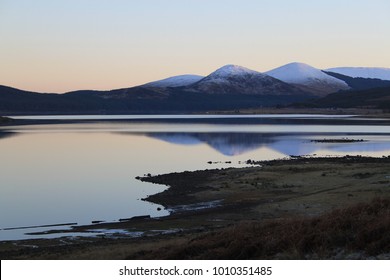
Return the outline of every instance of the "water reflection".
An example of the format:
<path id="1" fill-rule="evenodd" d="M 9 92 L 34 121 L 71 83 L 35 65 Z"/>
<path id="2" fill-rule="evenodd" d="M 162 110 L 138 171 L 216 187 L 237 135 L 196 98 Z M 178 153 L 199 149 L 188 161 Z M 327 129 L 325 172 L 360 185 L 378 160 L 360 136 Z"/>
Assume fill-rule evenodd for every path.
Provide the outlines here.
<path id="1" fill-rule="evenodd" d="M 250 151 L 259 149 L 263 146 L 269 145 L 276 141 L 276 135 L 272 134 L 254 133 L 148 133 L 147 136 L 162 140 L 171 143 L 181 145 L 195 145 L 205 143 L 222 154 L 228 156 L 233 156 L 243 154 Z"/>
<path id="2" fill-rule="evenodd" d="M 74 222 L 81 224 L 87 224 L 94 220 L 115 221 L 137 215 L 161 216 L 168 213 L 165 209 L 158 211 L 157 205 L 144 202 L 140 199 L 163 190 L 163 186 L 143 183 L 133 178 L 148 173 L 157 174 L 210 168 L 208 161 L 218 162 L 213 168 L 244 166 L 241 163 L 248 159 L 265 160 L 280 158 L 290 155 L 354 155 L 381 156 L 390 154 L 390 134 L 387 125 L 362 125 L 358 122 L 354 125 L 345 126 L 328 124 L 312 125 L 283 124 L 281 119 L 278 124 L 236 124 L 194 123 L 112 122 L 74 123 L 9 126 L 0 129 L 0 240 L 25 238 L 25 230 L 1 230 L 3 228 Z M 367 140 L 365 142 L 347 143 L 318 143 L 310 141 L 316 139 L 339 139 L 344 137 Z"/>
<path id="3" fill-rule="evenodd" d="M 364 135 L 365 141 L 359 142 L 337 143 L 319 143 L 311 140 L 326 139 L 340 139 L 345 138 L 345 134 L 338 133 L 326 134 L 290 134 L 250 133 L 148 133 L 147 136 L 177 145 L 195 145 L 206 144 L 225 156 L 236 156 L 265 147 L 269 148 L 286 155 L 306 155 L 315 153 L 320 150 L 326 150 L 330 152 L 352 152 L 356 153 L 383 152 L 390 150 L 390 137 L 379 135 Z M 351 139 L 361 139 L 362 135 L 347 135 Z"/>
<path id="4" fill-rule="evenodd" d="M 15 136 L 18 134 L 14 132 L 5 131 L 1 131 L 0 129 L 0 140 L 6 138 L 10 137 Z"/>

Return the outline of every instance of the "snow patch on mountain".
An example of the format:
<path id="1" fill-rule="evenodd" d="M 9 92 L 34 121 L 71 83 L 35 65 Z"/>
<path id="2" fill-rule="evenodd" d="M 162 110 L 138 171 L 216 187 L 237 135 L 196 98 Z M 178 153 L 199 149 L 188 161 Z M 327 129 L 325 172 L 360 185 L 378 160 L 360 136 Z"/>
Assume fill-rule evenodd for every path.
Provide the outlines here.
<path id="1" fill-rule="evenodd" d="M 370 67 L 337 67 L 335 68 L 330 68 L 325 70 L 327 71 L 337 73 L 355 78 L 370 78 L 375 79 L 390 80 L 390 68 Z"/>
<path id="2" fill-rule="evenodd" d="M 258 78 L 263 78 L 266 76 L 261 73 L 241 66 L 229 64 L 222 67 L 213 72 L 204 78 L 200 81 L 202 84 L 211 83 L 230 84 L 237 80 L 247 80 L 253 78 L 253 77 Z"/>
<path id="3" fill-rule="evenodd" d="M 264 75 L 259 72 L 240 66 L 236 65 L 229 64 L 222 67 L 218 69 L 206 77 L 211 78 L 226 78 L 230 76 L 234 76 L 253 75 Z"/>
<path id="4" fill-rule="evenodd" d="M 297 88 L 267 75 L 241 66 L 229 64 L 218 69 L 196 83 L 186 88 L 189 91 L 202 92 L 214 94 L 254 94 L 258 95 L 271 94 L 279 95 L 284 94 L 291 95 L 289 94 L 302 93 Z"/>
<path id="5" fill-rule="evenodd" d="M 152 82 L 142 85 L 144 87 L 175 87 L 186 86 L 197 82 L 203 78 L 205 77 L 198 75 L 187 74 L 176 76 L 175 76 L 160 80 Z"/>
<path id="6" fill-rule="evenodd" d="M 307 64 L 294 62 L 277 68 L 266 72 L 264 72 L 268 75 L 283 81 L 290 83 L 304 84 L 308 85 L 313 82 L 318 81 L 326 81 L 330 83 L 333 83 L 348 86 L 345 82 L 326 74 L 319 69 L 313 67 Z"/>
<path id="7" fill-rule="evenodd" d="M 307 64 L 295 62 L 293 62 L 266 72 L 264 73 L 270 76 L 290 84 L 300 85 L 304 88 L 313 92 L 329 93 L 341 90 L 346 90 L 350 87 L 343 81 L 339 79 L 333 77 L 325 73 L 319 69 L 313 67 Z"/>

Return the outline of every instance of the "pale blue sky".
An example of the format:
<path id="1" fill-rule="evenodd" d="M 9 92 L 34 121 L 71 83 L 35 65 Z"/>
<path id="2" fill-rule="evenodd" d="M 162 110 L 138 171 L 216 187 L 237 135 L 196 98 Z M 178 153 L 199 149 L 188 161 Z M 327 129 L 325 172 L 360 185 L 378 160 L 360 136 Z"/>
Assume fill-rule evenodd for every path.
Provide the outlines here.
<path id="1" fill-rule="evenodd" d="M 390 67 L 390 0 L 329 0 L 325 1 L 249 0 L 164 0 L 0 0 L 0 84 L 7 85 L 29 90 L 48 92 L 62 92 L 79 89 L 108 89 L 132 86 L 174 75 L 189 73 L 205 75 L 226 64 L 236 64 L 260 71 L 266 71 L 293 61 L 304 62 L 319 68 L 342 66 L 367 66 Z"/>

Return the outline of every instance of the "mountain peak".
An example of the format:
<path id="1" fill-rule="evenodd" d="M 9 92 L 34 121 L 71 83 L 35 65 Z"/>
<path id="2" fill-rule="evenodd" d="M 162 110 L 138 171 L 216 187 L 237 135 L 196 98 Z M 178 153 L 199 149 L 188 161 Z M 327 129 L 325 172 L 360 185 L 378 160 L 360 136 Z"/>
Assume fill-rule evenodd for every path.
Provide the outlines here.
<path id="1" fill-rule="evenodd" d="M 173 87 L 186 86 L 194 83 L 197 82 L 203 78 L 205 77 L 198 75 L 187 74 L 183 74 L 185 75 L 180 75 L 171 77 L 164 79 L 152 82 L 142 85 L 144 87 Z"/>
<path id="2" fill-rule="evenodd" d="M 269 71 L 266 74 L 286 82 L 294 82 L 307 80 L 309 78 L 323 78 L 328 76 L 320 70 L 309 65 L 304 63 L 298 62 L 294 62 L 279 67 Z"/>
<path id="3" fill-rule="evenodd" d="M 262 75 L 261 73 L 238 65 L 228 64 L 218 69 L 209 75 L 209 76 L 216 77 L 226 77 L 236 75 L 256 74 L 258 74 Z"/>
<path id="4" fill-rule="evenodd" d="M 187 91 L 200 92 L 212 94 L 237 94 L 260 95 L 283 95 L 300 94 L 303 92 L 295 87 L 262 73 L 237 65 L 228 64 L 218 69 L 196 83 L 187 87 Z"/>
<path id="5" fill-rule="evenodd" d="M 312 91 L 314 93 L 329 93 L 334 92 L 340 90 L 345 90 L 349 88 L 347 84 L 343 81 L 329 75 L 325 73 L 321 70 L 304 63 L 297 62 L 293 62 L 274 69 L 267 72 L 265 74 L 285 82 L 289 83 L 303 86 L 306 90 Z"/>
<path id="6" fill-rule="evenodd" d="M 300 68 L 314 68 L 314 67 L 308 64 L 301 62 L 293 62 L 289 63 L 283 66 L 288 66 Z"/>

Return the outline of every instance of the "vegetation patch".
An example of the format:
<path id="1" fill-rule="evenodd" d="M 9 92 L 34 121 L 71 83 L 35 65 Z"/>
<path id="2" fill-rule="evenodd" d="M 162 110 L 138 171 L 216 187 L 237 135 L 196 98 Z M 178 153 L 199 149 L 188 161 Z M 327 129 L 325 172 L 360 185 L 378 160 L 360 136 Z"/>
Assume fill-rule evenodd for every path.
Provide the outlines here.
<path id="1" fill-rule="evenodd" d="M 377 198 L 368 203 L 363 203 L 343 209 L 337 209 L 315 218 L 292 218 L 266 222 L 250 222 L 242 223 L 223 229 L 201 235 L 193 239 L 185 246 L 170 246 L 148 251 L 143 251 L 127 258 L 134 258 L 141 256 L 145 259 L 338 259 L 353 258 L 362 259 L 379 256 L 390 259 L 390 203 L 390 199 Z"/>

